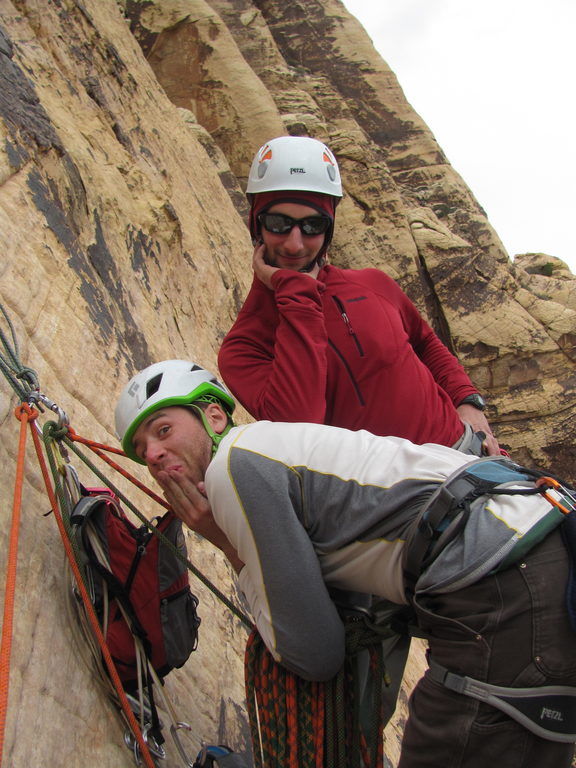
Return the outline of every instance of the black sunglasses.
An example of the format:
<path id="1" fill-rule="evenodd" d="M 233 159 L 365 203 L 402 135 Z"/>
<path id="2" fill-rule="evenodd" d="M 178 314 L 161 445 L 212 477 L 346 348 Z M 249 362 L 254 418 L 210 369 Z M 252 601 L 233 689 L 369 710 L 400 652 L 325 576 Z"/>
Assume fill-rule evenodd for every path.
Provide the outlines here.
<path id="1" fill-rule="evenodd" d="M 295 219 L 289 216 L 279 213 L 265 213 L 258 214 L 257 219 L 263 228 L 267 231 L 274 234 L 287 234 L 292 230 L 294 226 L 298 226 L 301 232 L 305 236 L 315 236 L 326 233 L 332 223 L 329 217 L 321 215 L 310 216 L 299 219 Z"/>

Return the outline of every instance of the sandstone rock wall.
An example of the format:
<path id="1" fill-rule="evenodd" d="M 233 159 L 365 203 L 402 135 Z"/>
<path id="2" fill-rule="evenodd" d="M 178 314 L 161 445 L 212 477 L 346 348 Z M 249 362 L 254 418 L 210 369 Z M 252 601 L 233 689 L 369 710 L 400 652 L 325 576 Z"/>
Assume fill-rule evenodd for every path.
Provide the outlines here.
<path id="1" fill-rule="evenodd" d="M 245 180 L 254 147 L 277 133 L 309 134 L 326 140 L 335 151 L 341 165 L 346 195 L 340 209 L 331 260 L 342 266 L 383 268 L 397 279 L 430 320 L 441 337 L 463 362 L 474 381 L 489 398 L 491 419 L 501 442 L 521 461 L 551 465 L 558 472 L 573 479 L 574 439 L 575 352 L 574 275 L 545 268 L 554 258 L 543 259 L 537 298 L 533 296 L 522 260 L 512 263 L 472 193 L 449 163 L 428 128 L 408 104 L 393 73 L 377 55 L 367 35 L 337 0 L 290 2 L 235 0 L 166 1 L 127 4 L 132 29 L 165 91 L 177 106 L 191 109 L 222 150 L 240 184 Z"/>
<path id="2" fill-rule="evenodd" d="M 367 36 L 338 0 L 142 0 L 53 0 L 0 0 L 0 300 L 14 322 L 22 361 L 39 373 L 42 390 L 66 410 L 77 432 L 113 444 L 112 405 L 127 376 L 155 359 L 186 356 L 214 368 L 219 342 L 233 320 L 250 283 L 250 247 L 242 189 L 253 152 L 264 140 L 283 133 L 309 134 L 326 140 L 338 156 L 345 186 L 331 258 L 341 266 L 383 268 L 403 285 L 491 402 L 491 419 L 500 439 L 520 461 L 550 463 L 561 474 L 574 477 L 576 279 L 555 258 L 537 254 L 510 261 L 480 206 L 405 98 L 394 75 L 375 52 Z M 95 686 L 72 633 L 74 622 L 68 617 L 62 551 L 33 456 L 29 452 L 24 496 L 11 685 L 4 761 L 15 768 L 46 764 L 116 766 L 132 764 L 111 709 Z M 182 717 L 192 722 L 196 735 L 242 747 L 246 740 L 241 657 L 246 633 L 204 588 L 191 581 L 202 602 L 201 643 L 195 656 L 166 682 Z M 5 501 L 0 512 L 0 566 L 5 565 L 18 429 L 11 390 L 0 376 L 0 483 Z M 189 549 L 193 560 L 222 588 L 234 595 L 228 568 L 219 555 L 190 534 Z M 391 728 L 387 755 L 396 762 L 398 725 Z"/>

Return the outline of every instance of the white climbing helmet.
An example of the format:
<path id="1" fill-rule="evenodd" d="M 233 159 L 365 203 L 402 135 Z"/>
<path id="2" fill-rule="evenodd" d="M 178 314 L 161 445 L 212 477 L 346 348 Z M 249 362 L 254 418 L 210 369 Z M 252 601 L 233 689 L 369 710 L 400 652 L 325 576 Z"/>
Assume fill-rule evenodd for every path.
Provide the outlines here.
<path id="1" fill-rule="evenodd" d="M 283 136 L 271 140 L 262 146 L 256 154 L 250 170 L 246 192 L 250 194 L 289 190 L 313 192 L 342 198 L 341 179 L 337 161 L 329 148 L 319 140 L 308 137 Z"/>
<path id="2" fill-rule="evenodd" d="M 224 385 L 217 380 L 209 371 L 190 361 L 180 360 L 169 360 L 151 365 L 134 376 L 128 383 L 122 392 L 115 410 L 115 419 L 116 433 L 127 456 L 140 463 L 145 463 L 135 454 L 132 442 L 135 431 L 145 418 L 160 408 L 174 405 L 187 406 L 197 402 L 218 402 L 230 416 L 235 409 L 235 401 Z M 206 429 L 216 446 L 223 435 L 215 435 L 210 428 Z M 208 424 L 202 418 L 205 428 Z"/>

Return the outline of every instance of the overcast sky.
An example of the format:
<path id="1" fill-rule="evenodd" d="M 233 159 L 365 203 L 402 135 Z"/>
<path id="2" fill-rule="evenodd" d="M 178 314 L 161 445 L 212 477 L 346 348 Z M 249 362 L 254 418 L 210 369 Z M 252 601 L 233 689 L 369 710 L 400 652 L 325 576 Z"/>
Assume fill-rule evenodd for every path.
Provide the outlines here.
<path id="1" fill-rule="evenodd" d="M 360 20 L 380 54 L 395 73 L 410 104 L 428 125 L 451 163 L 472 190 L 504 244 L 511 258 L 518 253 L 541 252 L 562 258 L 576 275 L 576 108 L 576 0 L 376 0 L 342 0 L 349 11 Z"/>

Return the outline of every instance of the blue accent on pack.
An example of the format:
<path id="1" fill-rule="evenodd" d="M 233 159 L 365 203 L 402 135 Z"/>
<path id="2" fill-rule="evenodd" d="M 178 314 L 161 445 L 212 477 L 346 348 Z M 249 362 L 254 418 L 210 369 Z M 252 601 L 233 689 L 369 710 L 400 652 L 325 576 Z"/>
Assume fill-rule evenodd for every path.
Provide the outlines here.
<path id="1" fill-rule="evenodd" d="M 533 480 L 533 476 L 524 470 L 524 468 L 514 464 L 508 460 L 492 459 L 477 462 L 466 466 L 465 470 L 467 474 L 472 475 L 480 479 L 498 484 L 519 481 Z"/>
<path id="2" fill-rule="evenodd" d="M 251 768 L 245 756 L 235 752 L 225 745 L 205 745 L 198 754 L 192 768 Z"/>

